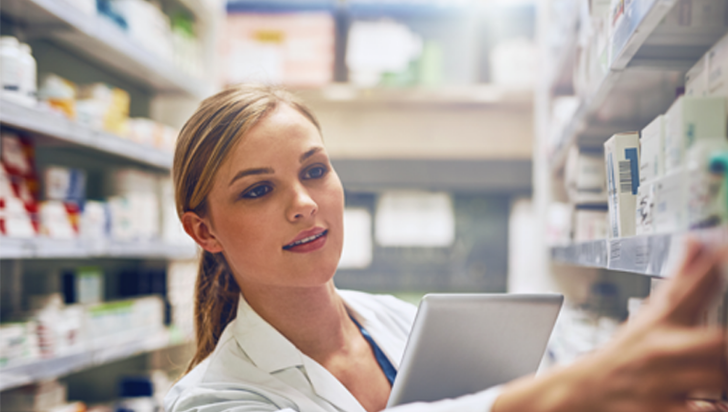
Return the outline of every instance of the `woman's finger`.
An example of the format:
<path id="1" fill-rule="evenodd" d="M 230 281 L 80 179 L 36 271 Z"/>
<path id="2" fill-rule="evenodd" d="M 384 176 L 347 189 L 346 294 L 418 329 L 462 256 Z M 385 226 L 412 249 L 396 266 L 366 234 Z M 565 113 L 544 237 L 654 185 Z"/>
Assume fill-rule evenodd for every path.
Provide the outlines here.
<path id="1" fill-rule="evenodd" d="M 686 255 L 686 259 L 680 270 L 668 283 L 663 289 L 658 290 L 652 302 L 663 311 L 662 316 L 672 323 L 687 326 L 694 325 L 705 310 L 721 290 L 722 278 L 722 265 L 728 256 L 728 248 L 724 247 L 717 250 L 711 250 L 704 246 L 696 248 L 690 240 L 687 246 L 689 250 Z"/>

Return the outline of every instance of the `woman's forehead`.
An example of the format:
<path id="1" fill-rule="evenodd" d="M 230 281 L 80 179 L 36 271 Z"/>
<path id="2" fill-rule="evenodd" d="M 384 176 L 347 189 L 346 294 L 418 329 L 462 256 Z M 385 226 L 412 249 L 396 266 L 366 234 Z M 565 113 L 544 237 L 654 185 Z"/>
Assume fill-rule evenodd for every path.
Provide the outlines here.
<path id="1" fill-rule="evenodd" d="M 240 167 L 268 167 L 271 161 L 286 160 L 287 156 L 298 157 L 316 147 L 324 147 L 318 128 L 306 117 L 297 110 L 283 103 L 269 113 L 235 142 L 231 147 L 230 152 L 223 163 L 221 169 L 222 174 L 235 173 Z"/>

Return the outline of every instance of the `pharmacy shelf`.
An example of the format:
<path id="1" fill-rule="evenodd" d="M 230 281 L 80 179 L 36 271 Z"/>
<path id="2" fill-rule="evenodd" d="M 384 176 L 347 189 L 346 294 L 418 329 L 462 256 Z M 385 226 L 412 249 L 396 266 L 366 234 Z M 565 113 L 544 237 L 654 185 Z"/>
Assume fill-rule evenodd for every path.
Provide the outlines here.
<path id="1" fill-rule="evenodd" d="M 606 268 L 608 263 L 608 242 L 605 240 L 594 240 L 596 241 L 580 242 L 572 245 L 556 246 L 551 248 L 551 253 L 552 261 L 574 265 L 599 268 Z"/>
<path id="2" fill-rule="evenodd" d="M 172 244 L 150 241 L 126 241 L 70 239 L 72 240 L 53 239 L 41 237 L 24 239 L 0 236 L 0 259 L 59 259 L 82 258 L 151 258 L 174 259 L 190 259 L 195 257 L 197 253 L 197 247 L 191 244 Z"/>
<path id="3" fill-rule="evenodd" d="M 529 88 L 516 88 L 492 84 L 480 84 L 461 86 L 415 87 L 410 88 L 362 87 L 347 83 L 334 83 L 320 88 L 295 90 L 293 91 L 308 103 L 365 104 L 430 105 L 526 105 L 531 106 L 533 99 L 533 90 Z"/>
<path id="4" fill-rule="evenodd" d="M 130 340 L 113 345 L 104 345 L 60 357 L 35 361 L 18 365 L 13 365 L 0 368 L 0 391 L 10 389 L 42 380 L 58 377 L 133 356 L 179 345 L 184 343 L 170 337 L 170 333 L 166 330 L 143 339 Z"/>
<path id="5" fill-rule="evenodd" d="M 639 0 L 632 3 L 615 29 L 612 40 L 611 60 L 601 80 L 593 83 L 591 89 L 584 92 L 577 110 L 572 119 L 558 135 L 555 146 L 550 153 L 551 172 L 559 172 L 563 169 L 569 148 L 575 144 L 584 147 L 599 147 L 614 133 L 641 129 L 658 115 L 664 113 L 674 100 L 678 88 L 684 84 L 684 74 L 715 42 L 728 32 L 727 27 L 686 27 L 671 23 L 666 18 L 678 4 L 679 0 Z"/>
<path id="6" fill-rule="evenodd" d="M 26 107 L 4 99 L 0 99 L 0 124 L 33 133 L 38 134 L 69 143 L 90 148 L 128 159 L 143 164 L 167 170 L 172 166 L 172 154 L 155 148 L 133 142 L 109 133 L 88 128 L 68 119 L 60 114 L 38 108 Z"/>
<path id="7" fill-rule="evenodd" d="M 670 276 L 681 254 L 682 246 L 687 235 L 714 244 L 725 244 L 728 240 L 728 226 L 698 230 L 674 234 L 667 234 L 647 235 L 624 238 L 583 242 L 565 246 L 551 247 L 551 257 L 553 262 L 575 266 L 598 268 L 629 272 L 653 276 L 666 277 Z"/>
<path id="8" fill-rule="evenodd" d="M 109 20 L 95 14 L 89 15 L 63 0 L 3 0 L 0 11 L 24 28 L 24 32 L 30 35 L 49 38 L 80 54 L 139 85 L 156 93 L 170 93 L 183 94 L 199 98 L 207 97 L 213 89 L 211 85 L 201 79 L 190 76 L 180 70 L 171 62 L 158 57 L 135 42 L 119 27 Z"/>

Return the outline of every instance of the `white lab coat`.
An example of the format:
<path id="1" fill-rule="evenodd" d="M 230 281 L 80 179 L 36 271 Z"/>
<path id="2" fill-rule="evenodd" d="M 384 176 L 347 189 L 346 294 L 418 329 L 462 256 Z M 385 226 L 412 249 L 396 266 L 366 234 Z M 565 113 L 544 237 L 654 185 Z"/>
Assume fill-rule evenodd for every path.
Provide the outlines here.
<path id="1" fill-rule="evenodd" d="M 165 399 L 165 412 L 216 412 L 225 411 L 248 412 L 278 411 L 293 412 L 366 412 L 354 396 L 325 368 L 303 353 L 261 317 L 241 298 L 239 302 L 237 316 L 225 329 L 213 353 L 173 386 Z M 395 368 L 398 368 L 416 311 L 415 306 L 387 295 L 373 295 L 360 292 L 339 290 L 340 294 L 350 314 L 368 331 Z M 498 387 L 476 394 L 439 402 L 404 405 L 390 409 L 394 412 L 488 412 L 499 393 Z"/>

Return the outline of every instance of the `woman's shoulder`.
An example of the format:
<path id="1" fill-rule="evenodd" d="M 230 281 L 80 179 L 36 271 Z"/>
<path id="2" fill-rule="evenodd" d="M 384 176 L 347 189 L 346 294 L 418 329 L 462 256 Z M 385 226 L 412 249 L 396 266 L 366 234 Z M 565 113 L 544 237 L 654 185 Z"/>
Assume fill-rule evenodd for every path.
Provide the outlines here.
<path id="1" fill-rule="evenodd" d="M 230 410 L 263 412 L 267 411 L 292 410 L 296 409 L 296 403 L 264 384 L 271 377 L 255 365 L 239 347 L 231 332 L 232 328 L 227 327 L 216 348 L 208 357 L 175 383 L 166 396 L 164 402 L 166 412 L 177 412 L 194 411 L 217 412 Z"/>

